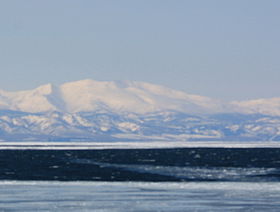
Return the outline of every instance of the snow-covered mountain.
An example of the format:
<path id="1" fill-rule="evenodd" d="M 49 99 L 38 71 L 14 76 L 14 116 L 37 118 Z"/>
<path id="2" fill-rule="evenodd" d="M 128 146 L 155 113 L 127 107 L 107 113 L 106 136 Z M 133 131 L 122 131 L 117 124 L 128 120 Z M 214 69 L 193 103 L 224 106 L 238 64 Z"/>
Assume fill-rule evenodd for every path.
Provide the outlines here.
<path id="1" fill-rule="evenodd" d="M 223 104 L 219 101 L 206 97 L 194 95 L 190 95 L 183 92 L 171 89 L 162 86 L 141 82 L 108 82 L 89 80 L 82 80 L 80 81 L 66 83 L 57 87 L 53 85 L 49 84 L 41 86 L 33 90 L 16 92 L 10 92 L 0 91 L 0 109 L 15 110 L 25 112 L 43 112 L 56 111 L 72 113 L 94 111 L 108 111 L 120 113 L 121 112 L 132 112 L 141 114 L 169 110 L 192 113 L 215 112 L 220 112 L 224 111 Z"/>
<path id="2" fill-rule="evenodd" d="M 233 105 L 234 110 L 241 113 L 256 114 L 264 114 L 274 116 L 280 116 L 280 96 L 279 98 L 261 99 L 252 100 L 246 101 L 237 101 L 231 102 L 231 105 Z"/>
<path id="3" fill-rule="evenodd" d="M 280 98 L 254 100 L 239 102 L 224 102 L 206 97 L 189 94 L 161 86 L 148 83 L 131 81 L 119 82 L 112 82 L 88 80 L 71 82 L 56 86 L 49 84 L 41 86 L 33 90 L 13 92 L 0 91 L 0 139 L 4 141 L 13 140 L 106 140 L 207 140 L 280 140 Z"/>

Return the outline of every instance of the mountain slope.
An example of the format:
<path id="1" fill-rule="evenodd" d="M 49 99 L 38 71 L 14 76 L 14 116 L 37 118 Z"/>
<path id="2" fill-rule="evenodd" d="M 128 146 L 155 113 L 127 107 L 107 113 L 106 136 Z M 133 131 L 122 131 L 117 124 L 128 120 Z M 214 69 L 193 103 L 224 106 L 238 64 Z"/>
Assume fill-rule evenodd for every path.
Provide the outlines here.
<path id="1" fill-rule="evenodd" d="M 54 94 L 53 93 L 53 86 L 49 84 L 47 85 L 41 86 L 33 90 L 27 91 L 12 92 L 0 91 L 0 109 L 4 109 L 11 110 L 27 112 L 36 112 L 53 111 L 58 109 L 49 101 L 49 97 Z"/>
<path id="2" fill-rule="evenodd" d="M 251 114 L 257 113 L 267 115 L 280 116 L 280 98 L 261 99 L 246 101 L 234 101 L 228 103 L 202 96 L 188 94 L 184 92 L 171 89 L 166 87 L 143 82 L 127 81 L 117 82 L 86 80 L 71 82 L 56 86 L 49 84 L 41 86 L 33 90 L 26 91 L 10 92 L 0 90 L 0 109 L 12 110 L 32 113 L 56 111 L 70 113 L 100 111 L 104 111 L 118 113 L 135 113 L 142 114 L 161 111 L 172 110 L 174 111 L 195 114 L 228 113 L 232 112 L 236 113 Z"/>
<path id="3" fill-rule="evenodd" d="M 224 108 L 220 101 L 215 100 L 205 97 L 195 95 L 191 95 L 161 86 L 140 82 L 105 82 L 90 80 L 82 80 L 80 81 L 66 83 L 58 87 L 49 84 L 37 88 L 33 90 L 16 92 L 10 92 L 0 91 L 0 109 L 16 110 L 26 112 L 39 112 L 56 111 L 72 113 L 91 111 L 101 111 L 99 110 L 118 112 L 132 112 L 142 114 L 150 112 L 169 110 L 192 113 L 224 112 Z"/>
<path id="4" fill-rule="evenodd" d="M 0 140 L 5 141 L 53 140 L 62 141 L 111 141 L 128 140 L 132 141 L 155 140 L 196 140 L 251 141 L 255 140 L 262 141 L 280 141 L 280 98 L 266 99 L 226 103 L 206 97 L 189 94 L 161 86 L 148 83 L 128 81 L 122 82 L 103 82 L 91 80 L 80 80 L 82 81 L 71 82 L 56 86 L 49 84 L 41 86 L 33 90 L 14 92 L 0 91 Z"/>
<path id="5" fill-rule="evenodd" d="M 242 113 L 253 114 L 264 114 L 274 116 L 280 116 L 280 98 L 271 98 L 269 99 L 261 99 L 245 101 L 236 101 L 231 103 L 235 109 L 237 111 Z"/>
<path id="6" fill-rule="evenodd" d="M 260 115 L 226 114 L 195 116 L 177 112 L 162 112 L 142 115 L 130 114 L 95 113 L 95 112 L 69 114 L 56 112 L 38 114 L 8 111 L 0 111 L 0 140 L 5 141 L 97 141 L 123 141 L 127 140 L 134 141 L 150 141 L 154 140 L 161 141 L 184 141 L 188 140 L 197 141 L 208 141 L 212 140 L 219 141 L 280 141 L 280 118 Z"/>

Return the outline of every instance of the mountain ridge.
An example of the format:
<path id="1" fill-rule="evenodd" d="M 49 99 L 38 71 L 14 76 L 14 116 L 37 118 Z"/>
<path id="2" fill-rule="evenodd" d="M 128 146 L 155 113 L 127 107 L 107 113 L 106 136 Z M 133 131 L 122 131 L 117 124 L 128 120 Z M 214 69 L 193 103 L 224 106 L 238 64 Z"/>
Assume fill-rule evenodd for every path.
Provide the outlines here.
<path id="1" fill-rule="evenodd" d="M 206 112 L 210 108 L 219 111 L 219 102 L 210 98 L 196 95 L 190 95 L 180 91 L 161 86 L 143 82 L 129 81 L 120 81 L 116 82 L 102 81 L 96 81 L 87 79 L 78 81 L 65 83 L 59 86 L 48 84 L 40 86 L 32 90 L 12 92 L 1 91 L 0 96 L 0 109 L 6 109 L 17 110 L 25 112 L 38 112 L 57 111 L 73 113 L 87 111 L 94 111 L 103 108 L 108 108 L 115 112 L 120 111 L 126 111 L 144 114 L 143 113 L 165 110 L 173 110 L 193 112 Z"/>
<path id="2" fill-rule="evenodd" d="M 142 82 L 131 81 L 103 82 L 91 80 L 83 80 L 67 83 L 57 86 L 50 84 L 43 85 L 31 90 L 14 92 L 0 91 L 0 141 L 148 141 L 259 141 L 280 141 L 280 98 L 264 99 L 245 101 L 225 102 L 207 97 L 189 94 L 158 85 Z"/>
<path id="3" fill-rule="evenodd" d="M 98 81 L 87 79 L 72 82 L 68 82 L 58 86 L 51 84 L 43 85 L 31 90 L 11 92 L 0 90 L 0 109 L 16 110 L 24 112 L 44 112 L 55 111 L 71 113 L 96 111 L 99 110 L 110 110 L 116 113 L 125 112 L 133 112 L 141 114 L 169 110 L 174 110 L 180 112 L 199 114 L 229 113 L 234 112 L 248 114 L 259 113 L 267 115 L 275 115 L 280 116 L 280 98 L 260 99 L 244 101 L 236 101 L 226 102 L 208 97 L 190 94 L 162 86 L 144 82 L 132 81 Z"/>

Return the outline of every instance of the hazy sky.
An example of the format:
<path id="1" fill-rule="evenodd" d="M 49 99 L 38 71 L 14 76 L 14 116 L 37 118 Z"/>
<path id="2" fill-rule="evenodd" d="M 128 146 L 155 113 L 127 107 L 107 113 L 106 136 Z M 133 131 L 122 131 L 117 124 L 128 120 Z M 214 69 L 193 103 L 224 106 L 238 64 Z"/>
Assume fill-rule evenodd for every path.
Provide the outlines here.
<path id="1" fill-rule="evenodd" d="M 280 0 L 274 0 L 157 0 L 47 0 L 43 1 L 35 0 L 0 0 L 0 89 L 13 90 L 31 89 L 42 84 L 49 83 L 60 84 L 64 82 L 90 78 L 97 80 L 130 80 L 145 81 L 163 85 L 191 93 L 229 100 L 234 99 L 247 99 L 259 97 L 280 97 Z"/>

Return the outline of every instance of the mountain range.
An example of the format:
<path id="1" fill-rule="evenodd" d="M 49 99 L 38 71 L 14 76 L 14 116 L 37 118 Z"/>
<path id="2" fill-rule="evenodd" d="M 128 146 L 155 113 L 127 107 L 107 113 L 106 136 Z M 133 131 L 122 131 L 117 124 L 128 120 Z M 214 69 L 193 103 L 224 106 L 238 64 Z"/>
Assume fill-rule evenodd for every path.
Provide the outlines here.
<path id="1" fill-rule="evenodd" d="M 189 94 L 162 86 L 149 83 L 132 81 L 97 81 L 88 79 L 79 81 L 67 83 L 57 86 L 51 84 L 43 85 L 33 90 L 11 92 L 0 90 L 0 140 L 6 141 L 109 141 L 128 140 L 132 141 L 155 140 L 181 140 L 212 140 L 259 141 L 280 140 L 280 98 L 262 99 L 243 101 L 235 101 L 227 102 L 203 96 Z"/>

